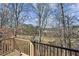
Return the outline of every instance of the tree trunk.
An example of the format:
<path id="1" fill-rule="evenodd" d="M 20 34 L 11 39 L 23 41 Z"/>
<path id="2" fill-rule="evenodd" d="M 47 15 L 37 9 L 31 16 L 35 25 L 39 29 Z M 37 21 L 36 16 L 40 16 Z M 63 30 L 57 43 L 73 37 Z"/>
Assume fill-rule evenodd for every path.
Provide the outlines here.
<path id="1" fill-rule="evenodd" d="M 62 3 L 60 4 L 61 10 L 61 16 L 62 28 L 62 40 L 64 40 L 63 44 L 64 44 L 66 48 L 66 44 L 65 33 L 65 24 L 64 15 L 63 4 Z"/>

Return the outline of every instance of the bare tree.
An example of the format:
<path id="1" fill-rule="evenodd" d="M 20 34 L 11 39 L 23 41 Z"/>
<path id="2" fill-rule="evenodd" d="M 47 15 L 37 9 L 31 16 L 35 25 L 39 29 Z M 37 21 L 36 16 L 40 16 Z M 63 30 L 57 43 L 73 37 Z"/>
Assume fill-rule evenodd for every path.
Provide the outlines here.
<path id="1" fill-rule="evenodd" d="M 51 13 L 51 8 L 50 10 L 49 4 L 45 4 L 41 3 L 42 4 L 34 4 L 33 7 L 35 10 L 36 15 L 37 14 L 38 23 L 39 29 L 39 42 L 41 42 L 41 38 L 43 33 L 43 31 L 45 28 L 47 24 L 47 20 Z"/>
<path id="2" fill-rule="evenodd" d="M 8 4 L 0 4 L 2 5 L 1 8 L 1 15 L 0 13 L 1 21 L 1 29 L 3 25 L 5 26 L 8 22 L 8 16 L 9 12 L 8 7 L 7 9 Z"/>
<path id="3" fill-rule="evenodd" d="M 14 3 L 16 4 L 11 4 L 13 9 L 13 14 L 15 22 L 15 29 L 16 27 L 15 33 L 15 37 L 17 35 L 17 31 L 19 23 L 19 18 L 21 13 L 23 9 L 23 4 Z"/>

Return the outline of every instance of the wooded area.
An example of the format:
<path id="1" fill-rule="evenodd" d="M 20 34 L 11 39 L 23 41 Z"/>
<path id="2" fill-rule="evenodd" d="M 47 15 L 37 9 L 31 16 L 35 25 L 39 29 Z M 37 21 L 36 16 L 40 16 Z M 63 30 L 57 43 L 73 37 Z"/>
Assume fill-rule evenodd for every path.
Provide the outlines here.
<path id="1" fill-rule="evenodd" d="M 57 45 L 63 47 L 70 48 L 79 49 L 79 24 L 76 24 L 78 25 L 75 24 L 79 22 L 78 16 L 75 14 L 79 12 L 79 11 L 71 11 L 73 10 L 66 8 L 71 5 L 76 5 L 74 4 L 69 4 L 65 3 L 67 4 L 59 3 L 55 4 L 41 3 L 30 4 L 29 2 L 29 4 L 25 3 L 3 3 L 1 4 L 0 5 L 0 38 L 2 34 L 2 36 L 8 36 L 10 37 L 13 36 L 17 37 L 17 35 L 19 35 L 23 36 L 23 35 L 27 36 L 31 36 L 34 38 L 30 40 L 32 40 L 40 42 L 45 42 L 49 44 Z M 34 24 L 31 24 L 26 24 L 27 22 L 25 21 L 29 21 Z M 35 20 L 34 23 L 33 23 L 33 21 L 34 20 Z M 35 24 L 36 22 L 36 25 L 33 25 Z"/>

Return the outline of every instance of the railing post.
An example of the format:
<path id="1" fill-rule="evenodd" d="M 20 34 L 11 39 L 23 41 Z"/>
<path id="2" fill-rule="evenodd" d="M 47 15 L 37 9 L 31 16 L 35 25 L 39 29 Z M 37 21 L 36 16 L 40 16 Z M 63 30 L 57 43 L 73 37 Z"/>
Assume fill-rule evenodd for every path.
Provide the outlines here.
<path id="1" fill-rule="evenodd" d="M 34 44 L 30 42 L 30 56 L 34 56 L 34 51 L 35 53 L 34 49 L 35 51 L 34 47 L 35 48 Z"/>

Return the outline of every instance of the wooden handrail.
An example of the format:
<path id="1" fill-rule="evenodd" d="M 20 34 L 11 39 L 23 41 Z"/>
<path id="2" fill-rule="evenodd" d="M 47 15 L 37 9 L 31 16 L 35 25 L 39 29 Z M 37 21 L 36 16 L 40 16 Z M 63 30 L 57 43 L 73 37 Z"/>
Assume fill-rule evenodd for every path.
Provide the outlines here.
<path id="1" fill-rule="evenodd" d="M 44 45 L 52 47 L 59 48 L 67 50 L 76 51 L 74 52 L 79 52 L 79 50 L 75 49 L 68 48 L 59 46 L 51 45 L 52 44 L 47 44 L 43 43 L 33 42 L 34 43 Z"/>
<path id="2" fill-rule="evenodd" d="M 46 43 L 39 43 L 39 42 L 34 42 L 34 41 L 31 42 L 34 44 L 34 51 L 36 51 L 35 49 L 37 49 L 39 51 L 39 53 L 42 53 L 40 55 L 43 54 L 43 51 L 45 56 L 45 53 L 48 55 L 50 54 L 51 55 L 52 53 L 55 54 L 56 51 L 56 55 L 59 55 L 59 52 L 61 53 L 61 56 L 63 52 L 62 52 L 64 50 L 65 51 L 65 54 L 64 55 L 67 55 L 67 51 L 69 55 L 73 55 L 73 51 L 75 56 L 79 55 L 79 50 L 76 49 L 72 49 L 72 48 L 65 48 L 65 47 L 61 47 L 61 46 L 55 46 L 56 45 L 46 44 Z M 37 52 L 34 54 L 37 55 Z M 58 50 L 60 49 L 61 51 Z M 53 51 L 53 52 L 50 52 Z M 40 49 L 42 49 L 40 50 Z M 51 50 L 49 51 L 49 50 Z M 47 51 L 45 52 L 45 51 Z M 48 54 L 48 53 L 50 53 Z M 39 48 L 38 47 L 39 47 Z M 48 48 L 49 47 L 49 48 Z M 42 51 L 42 52 L 41 52 Z M 47 52 L 47 53 L 46 52 Z"/>

